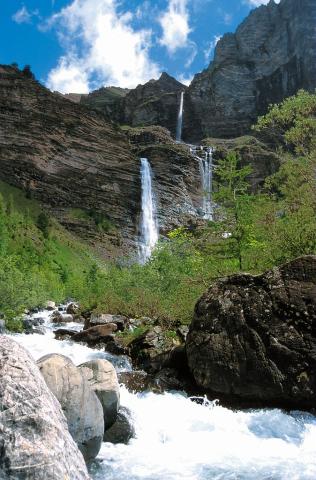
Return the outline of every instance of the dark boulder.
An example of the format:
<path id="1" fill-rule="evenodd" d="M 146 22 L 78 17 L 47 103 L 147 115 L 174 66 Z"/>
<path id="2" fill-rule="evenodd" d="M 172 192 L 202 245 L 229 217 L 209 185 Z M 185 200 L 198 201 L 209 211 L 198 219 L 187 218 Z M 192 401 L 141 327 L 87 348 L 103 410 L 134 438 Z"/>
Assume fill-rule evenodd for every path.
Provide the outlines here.
<path id="1" fill-rule="evenodd" d="M 55 480 L 59 479 L 80 480 L 89 480 L 89 476 L 82 456 L 68 430 L 66 419 L 59 403 L 47 386 L 36 365 L 24 348 L 7 336 L 0 336 L 0 343 L 0 478 L 4 480 Z"/>
<path id="2" fill-rule="evenodd" d="M 258 276 L 239 274 L 220 280 L 213 284 L 197 303 L 186 346 L 189 367 L 197 384 L 201 389 L 221 398 L 246 404 L 313 409 L 316 405 L 316 256 L 304 256 Z"/>
<path id="3" fill-rule="evenodd" d="M 116 328 L 120 331 L 123 331 L 128 324 L 128 318 L 124 316 L 120 315 L 104 314 L 97 314 L 93 313 L 90 317 L 86 318 L 84 324 L 84 329 L 87 329 L 96 326 L 101 325 L 114 324 L 118 327 Z"/>
<path id="4" fill-rule="evenodd" d="M 107 324 L 94 326 L 82 331 L 75 334 L 72 338 L 75 342 L 82 342 L 87 344 L 90 346 L 94 346 L 108 340 L 108 337 L 114 333 L 117 329 L 117 325 L 112 323 Z"/>
<path id="5" fill-rule="evenodd" d="M 55 338 L 58 340 L 70 340 L 77 332 L 73 330 L 65 329 L 61 328 L 54 331 Z"/>
<path id="6" fill-rule="evenodd" d="M 135 430 L 132 421 L 131 417 L 131 413 L 127 407 L 121 407 L 118 413 L 117 418 L 114 424 L 105 432 L 104 437 L 104 442 L 109 442 L 115 444 L 127 444 L 131 438 L 135 437 Z"/>

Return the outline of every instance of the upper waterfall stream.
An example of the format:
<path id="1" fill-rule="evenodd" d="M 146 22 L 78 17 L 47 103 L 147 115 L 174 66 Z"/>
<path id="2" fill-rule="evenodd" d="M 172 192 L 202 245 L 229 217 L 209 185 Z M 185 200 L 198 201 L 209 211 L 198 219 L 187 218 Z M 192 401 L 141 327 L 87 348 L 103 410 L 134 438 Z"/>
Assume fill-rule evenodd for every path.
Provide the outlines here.
<path id="1" fill-rule="evenodd" d="M 140 262 L 145 263 L 150 256 L 152 251 L 156 244 L 159 237 L 157 216 L 156 209 L 156 202 L 153 190 L 152 179 L 152 170 L 149 161 L 145 158 L 141 158 L 141 214 L 140 233 L 139 252 Z"/>
<path id="2" fill-rule="evenodd" d="M 180 103 L 177 120 L 176 135 L 176 141 L 181 142 L 182 138 L 182 133 L 183 115 L 184 96 L 184 92 L 182 90 L 180 98 Z"/>
<path id="3" fill-rule="evenodd" d="M 235 411 L 222 407 L 216 402 L 205 401 L 201 404 L 193 402 L 182 392 L 156 394 L 151 392 L 136 394 L 128 392 L 124 386 L 121 386 L 121 404 L 130 409 L 137 437 L 131 440 L 128 445 L 104 443 L 98 457 L 90 466 L 90 473 L 93 480 L 314 480 L 316 476 L 316 417 L 308 413 L 294 412 L 288 414 L 278 409 L 267 409 Z M 116 356 L 69 341 L 60 341 L 54 340 L 53 330 L 59 327 L 49 321 L 52 312 L 43 311 L 36 315 L 45 319 L 45 335 L 31 334 L 15 334 L 14 338 L 28 349 L 35 359 L 49 353 L 61 353 L 71 358 L 76 365 L 95 357 L 106 358 L 114 363 L 117 370 L 129 370 L 131 367 L 126 357 Z M 72 323 L 63 326 L 78 330 L 82 328 L 82 324 Z"/>

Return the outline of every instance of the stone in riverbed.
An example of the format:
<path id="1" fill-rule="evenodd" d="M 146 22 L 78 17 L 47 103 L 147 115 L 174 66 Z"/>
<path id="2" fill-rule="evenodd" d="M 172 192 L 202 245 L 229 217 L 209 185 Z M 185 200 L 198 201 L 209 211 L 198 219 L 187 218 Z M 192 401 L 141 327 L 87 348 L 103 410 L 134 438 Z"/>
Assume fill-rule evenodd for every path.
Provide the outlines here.
<path id="1" fill-rule="evenodd" d="M 7 336 L 0 336 L 0 343 L 0 478 L 10 480 L 26 479 L 39 480 L 55 480 L 59 479 L 80 480 L 89 480 L 89 476 L 82 456 L 68 430 L 66 419 L 58 402 L 47 386 L 35 363 L 24 348 Z"/>
<path id="2" fill-rule="evenodd" d="M 108 336 L 113 334 L 117 330 L 117 326 L 112 323 L 107 323 L 109 324 L 95 326 L 82 331 L 75 334 L 72 339 L 77 342 L 82 342 L 86 343 L 91 346 L 94 346 L 107 340 Z"/>
<path id="3" fill-rule="evenodd" d="M 188 364 L 198 386 L 204 390 L 230 401 L 235 401 L 255 406 L 257 405 L 312 409 L 316 407 L 316 256 L 309 255 L 301 257 L 258 276 L 239 274 L 216 281 L 197 303 L 186 344 Z"/>
<path id="4" fill-rule="evenodd" d="M 79 313 L 80 309 L 79 305 L 73 302 L 72 302 L 67 306 L 66 311 L 67 314 L 76 315 Z"/>
<path id="5" fill-rule="evenodd" d="M 120 404 L 120 393 L 118 379 L 114 366 L 108 361 L 104 359 L 96 359 L 82 364 L 78 367 L 83 373 L 91 388 L 96 394 L 103 408 L 104 424 L 105 430 L 112 426 L 116 420 Z"/>
<path id="6" fill-rule="evenodd" d="M 115 444 L 127 444 L 131 438 L 135 437 L 135 430 L 132 421 L 131 417 L 131 413 L 129 409 L 125 407 L 120 407 L 115 423 L 105 432 L 104 437 L 104 442 L 109 442 Z"/>
<path id="7" fill-rule="evenodd" d="M 50 318 L 53 323 L 68 323 L 73 322 L 73 316 L 70 314 L 66 314 L 62 313 L 59 311 L 54 311 Z"/>
<path id="8" fill-rule="evenodd" d="M 83 455 L 86 461 L 88 461 L 96 457 L 100 449 L 104 432 L 103 410 L 100 402 L 94 391 L 92 390 L 81 369 L 76 367 L 69 358 L 58 354 L 51 354 L 43 357 L 37 361 L 38 366 L 48 386 L 60 403 L 67 419 L 69 430 Z"/>
<path id="9" fill-rule="evenodd" d="M 56 306 L 55 302 L 51 301 L 47 301 L 46 304 L 46 309 L 49 310 L 55 310 Z"/>
<path id="10" fill-rule="evenodd" d="M 94 326 L 102 325 L 106 325 L 111 323 L 117 325 L 117 329 L 121 331 L 123 331 L 128 324 L 128 318 L 124 316 L 120 315 L 104 314 L 97 314 L 93 313 L 90 318 L 85 319 L 84 329 L 87 329 Z"/>

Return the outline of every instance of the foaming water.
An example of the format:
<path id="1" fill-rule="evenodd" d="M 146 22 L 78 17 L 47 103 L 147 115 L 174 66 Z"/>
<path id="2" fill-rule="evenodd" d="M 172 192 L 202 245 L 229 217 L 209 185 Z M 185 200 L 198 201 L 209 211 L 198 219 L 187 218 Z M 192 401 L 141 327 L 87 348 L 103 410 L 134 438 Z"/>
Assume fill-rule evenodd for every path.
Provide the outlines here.
<path id="1" fill-rule="evenodd" d="M 83 327 L 82 323 L 71 322 L 60 324 L 53 323 L 50 319 L 54 311 L 43 310 L 30 316 L 33 319 L 42 319 L 45 332 L 43 335 L 35 333 L 29 334 L 24 333 L 11 335 L 14 339 L 28 350 L 34 359 L 36 361 L 44 355 L 55 353 L 64 355 L 71 359 L 76 366 L 87 361 L 95 359 L 105 359 L 111 362 L 118 372 L 125 371 L 130 371 L 132 368 L 128 357 L 113 355 L 104 351 L 96 349 L 92 349 L 87 346 L 68 340 L 62 341 L 55 339 L 54 331 L 59 328 L 76 331 L 81 331 Z"/>
<path id="2" fill-rule="evenodd" d="M 113 445 L 109 443 L 104 444 L 96 462 L 91 466 L 91 474 L 95 480 L 245 480 L 311 480 L 316 478 L 316 419 L 312 415 L 300 413 L 286 414 L 279 410 L 233 411 L 222 407 L 213 402 L 206 402 L 202 406 L 179 394 L 168 393 L 163 395 L 148 393 L 135 395 L 127 392 L 124 386 L 121 391 L 122 403 L 131 410 L 136 431 L 137 438 L 130 441 L 129 445 Z"/>
<path id="3" fill-rule="evenodd" d="M 141 206 L 142 208 L 140 230 L 141 236 L 139 244 L 139 253 L 140 263 L 144 264 L 149 259 L 154 248 L 158 241 L 159 235 L 157 216 L 155 200 L 152 183 L 152 170 L 149 161 L 145 158 L 141 158 L 141 189 L 142 187 Z"/>

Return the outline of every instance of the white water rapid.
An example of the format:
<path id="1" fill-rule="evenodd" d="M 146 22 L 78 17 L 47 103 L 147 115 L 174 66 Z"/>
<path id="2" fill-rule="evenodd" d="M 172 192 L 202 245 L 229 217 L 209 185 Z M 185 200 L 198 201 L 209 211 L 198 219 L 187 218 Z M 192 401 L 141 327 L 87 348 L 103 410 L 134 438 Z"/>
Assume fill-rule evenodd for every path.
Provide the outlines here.
<path id="1" fill-rule="evenodd" d="M 213 215 L 212 202 L 212 184 L 213 176 L 212 172 L 213 164 L 213 151 L 210 147 L 205 150 L 204 155 L 204 159 L 199 157 L 199 161 L 201 177 L 201 182 L 203 193 L 203 197 L 202 210 L 204 219 L 211 220 Z"/>
<path id="2" fill-rule="evenodd" d="M 176 137 L 176 141 L 181 142 L 182 138 L 182 132 L 183 114 L 184 95 L 184 91 L 181 92 L 181 93 L 179 110 L 177 120 Z"/>
<path id="3" fill-rule="evenodd" d="M 204 400 L 201 404 L 194 402 L 184 394 L 180 392 L 157 394 L 150 392 L 135 394 L 129 392 L 121 385 L 121 404 L 131 410 L 131 420 L 135 426 L 136 437 L 131 440 L 128 445 L 104 443 L 98 456 L 89 468 L 92 480 L 316 480 L 316 417 L 310 414 L 299 412 L 285 413 L 278 409 L 265 409 L 240 411 L 227 409 L 217 403 Z M 60 327 L 49 322 L 51 312 L 43 311 L 35 315 L 44 319 L 45 334 L 15 334 L 14 338 L 28 349 L 35 359 L 47 353 L 58 352 L 70 357 L 77 365 L 92 358 L 102 357 L 114 362 L 118 370 L 129 370 L 130 366 L 126 358 L 112 355 L 68 341 L 58 341 L 53 339 L 53 330 Z M 82 328 L 82 324 L 73 323 L 62 326 L 78 330 Z"/>
<path id="4" fill-rule="evenodd" d="M 139 257 L 140 263 L 144 264 L 150 257 L 153 249 L 158 241 L 159 235 L 155 196 L 153 191 L 152 172 L 149 161 L 145 158 L 141 158 L 141 210 L 142 208 L 141 217 L 140 229 L 139 252 Z"/>

